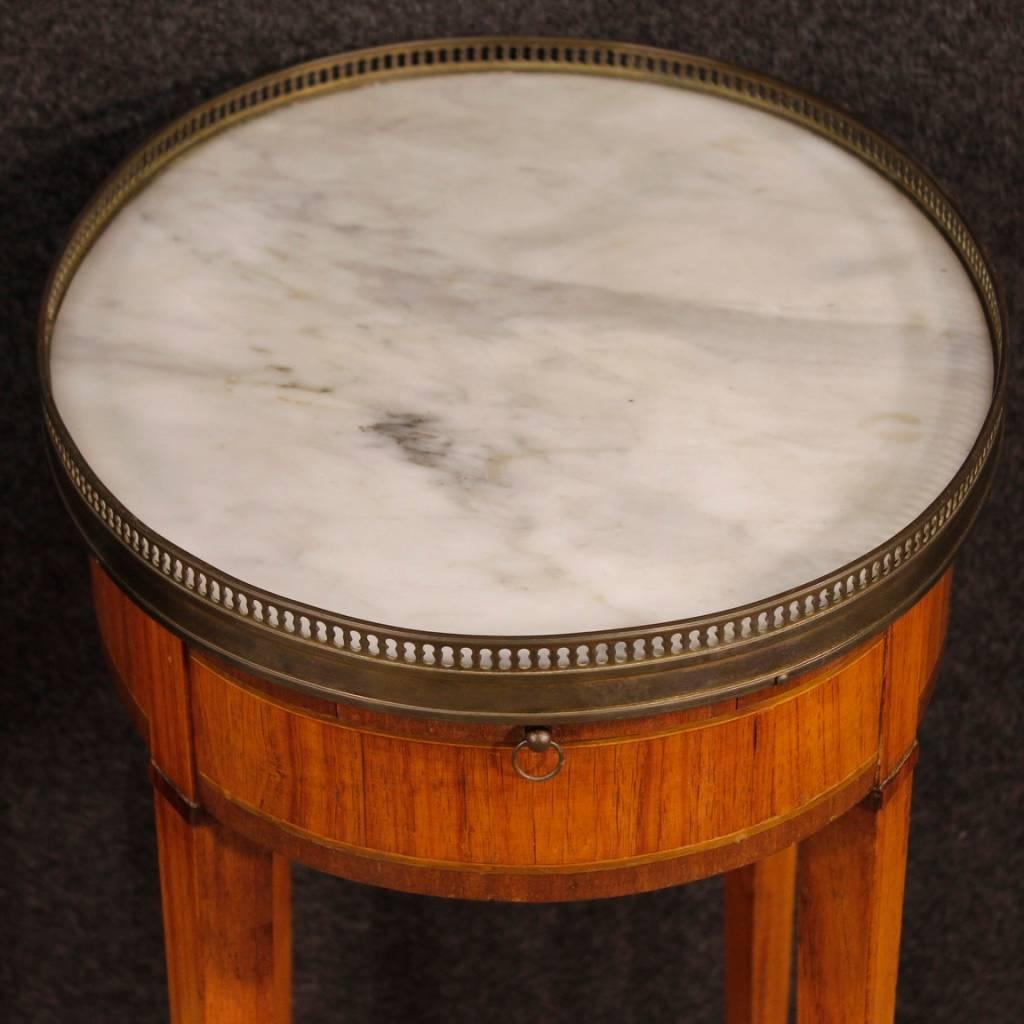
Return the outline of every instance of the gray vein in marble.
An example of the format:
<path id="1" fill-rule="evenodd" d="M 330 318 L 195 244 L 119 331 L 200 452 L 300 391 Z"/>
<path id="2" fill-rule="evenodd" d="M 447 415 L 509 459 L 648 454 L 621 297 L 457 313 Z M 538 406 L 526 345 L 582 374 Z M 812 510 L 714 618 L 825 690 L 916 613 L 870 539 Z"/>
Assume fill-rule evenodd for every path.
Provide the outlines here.
<path id="1" fill-rule="evenodd" d="M 99 476 L 138 517 L 186 549 L 250 584 L 334 611 L 411 628 L 517 634 L 623 627 L 705 613 L 761 599 L 831 571 L 886 540 L 923 510 L 959 468 L 980 428 L 991 388 L 991 357 L 981 307 L 955 255 L 915 206 L 859 161 L 797 127 L 735 104 L 655 85 L 551 74 L 486 73 L 388 83 L 302 102 L 231 129 L 170 166 L 115 219 L 78 271 L 57 321 L 52 358 L 55 398 L 74 439 Z"/>

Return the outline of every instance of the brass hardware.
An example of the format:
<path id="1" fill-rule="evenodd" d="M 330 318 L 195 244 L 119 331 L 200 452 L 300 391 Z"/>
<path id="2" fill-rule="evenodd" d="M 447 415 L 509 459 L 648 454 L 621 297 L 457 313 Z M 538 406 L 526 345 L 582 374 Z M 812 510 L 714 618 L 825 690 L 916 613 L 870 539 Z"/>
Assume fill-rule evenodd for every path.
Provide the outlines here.
<path id="1" fill-rule="evenodd" d="M 565 759 L 564 749 L 552 738 L 550 729 L 543 727 L 527 727 L 525 734 L 525 738 L 517 744 L 512 753 L 512 765 L 517 774 L 522 778 L 531 782 L 541 782 L 550 780 L 559 774 L 563 767 Z M 553 749 L 557 755 L 557 764 L 545 774 L 533 775 L 525 771 L 519 763 L 519 754 L 525 747 L 536 753 L 544 753 Z"/>
<path id="2" fill-rule="evenodd" d="M 864 806 L 874 811 L 879 811 L 885 806 L 898 789 L 909 777 L 915 768 L 920 756 L 919 743 L 915 740 L 908 749 L 897 764 L 885 779 L 878 781 L 863 801 Z"/>
<path id="3" fill-rule="evenodd" d="M 773 78 L 697 56 L 637 45 L 573 39 L 476 37 L 389 45 L 320 59 L 248 83 L 200 105 L 158 133 L 120 165 L 79 217 L 46 288 L 40 320 L 39 363 L 51 459 L 61 495 L 101 564 L 136 601 L 177 634 L 249 670 L 307 693 L 391 712 L 456 720 L 514 722 L 537 714 L 550 723 L 648 715 L 740 696 L 839 654 L 881 629 L 914 603 L 949 565 L 990 488 L 1006 398 L 1008 317 L 986 256 L 953 203 L 922 169 L 894 145 L 841 111 Z M 169 161 L 231 124 L 301 98 L 372 82 L 419 75 L 508 69 L 610 75 L 698 91 L 771 112 L 816 133 L 862 159 L 918 204 L 957 253 L 977 290 L 989 324 L 995 366 L 993 399 L 977 440 L 960 470 L 927 509 L 888 542 L 834 572 L 764 601 L 689 619 L 560 636 L 472 636 L 431 633 L 360 620 L 274 595 L 225 574 L 156 533 L 127 510 L 88 466 L 62 421 L 52 395 L 48 349 L 60 303 L 85 253 L 119 209 Z"/>

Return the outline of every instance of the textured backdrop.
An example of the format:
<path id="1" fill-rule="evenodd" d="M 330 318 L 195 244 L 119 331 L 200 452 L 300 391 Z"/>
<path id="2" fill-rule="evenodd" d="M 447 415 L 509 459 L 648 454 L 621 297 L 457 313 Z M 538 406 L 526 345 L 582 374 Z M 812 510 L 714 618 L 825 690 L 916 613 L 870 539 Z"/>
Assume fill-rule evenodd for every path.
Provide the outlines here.
<path id="1" fill-rule="evenodd" d="M 439 35 L 518 32 L 606 37 L 694 50 L 779 76 L 848 108 L 910 150 L 950 189 L 992 254 L 1014 312 L 1021 309 L 1023 14 L 1020 3 L 800 2 L 550 0 L 356 3 L 132 0 L 0 0 L 0 327 L 4 346 L 0 435 L 4 467 L 0 627 L 6 659 L 0 712 L 0 1022 L 154 1022 L 166 1019 L 156 864 L 144 753 L 106 679 L 89 607 L 84 551 L 60 505 L 44 465 L 34 359 L 34 320 L 44 277 L 74 214 L 118 159 L 166 120 L 224 88 L 289 63 L 357 46 Z M 641 897 L 539 908 L 447 902 L 369 889 L 296 869 L 297 1024 L 503 1020 L 506 1024 L 712 1022 L 721 1018 L 719 884 L 713 881 Z M 1018 1022 L 1024 988 L 1024 812 L 1020 612 L 1024 576 L 1021 387 L 1015 387 L 1000 475 L 991 502 L 961 556 L 945 667 L 922 736 L 923 758 L 916 779 L 898 1011 L 900 1022 Z"/>

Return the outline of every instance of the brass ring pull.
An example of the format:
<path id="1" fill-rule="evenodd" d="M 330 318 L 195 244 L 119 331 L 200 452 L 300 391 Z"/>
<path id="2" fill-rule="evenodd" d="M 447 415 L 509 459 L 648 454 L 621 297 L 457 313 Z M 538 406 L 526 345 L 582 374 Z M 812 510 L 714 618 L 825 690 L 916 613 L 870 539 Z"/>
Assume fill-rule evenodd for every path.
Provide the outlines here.
<path id="1" fill-rule="evenodd" d="M 558 775 L 563 768 L 565 757 L 563 748 L 552 738 L 550 730 L 544 727 L 527 728 L 525 738 L 517 744 L 512 753 L 512 765 L 517 774 L 525 780 L 532 782 L 541 782 L 549 780 Z M 552 748 L 557 754 L 557 764 L 549 771 L 540 775 L 534 775 L 525 771 L 519 764 L 519 753 L 525 747 L 537 753 L 543 753 Z"/>

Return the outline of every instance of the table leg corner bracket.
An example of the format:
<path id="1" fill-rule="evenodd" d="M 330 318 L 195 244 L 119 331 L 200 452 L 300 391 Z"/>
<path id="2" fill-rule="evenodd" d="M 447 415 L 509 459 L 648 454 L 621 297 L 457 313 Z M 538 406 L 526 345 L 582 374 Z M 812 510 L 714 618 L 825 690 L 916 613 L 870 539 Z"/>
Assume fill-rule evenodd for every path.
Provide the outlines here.
<path id="1" fill-rule="evenodd" d="M 149 769 L 150 780 L 154 788 L 168 803 L 183 820 L 190 825 L 197 825 L 203 822 L 207 815 L 201 806 L 184 795 L 161 770 L 155 761 L 150 760 Z"/>
<path id="2" fill-rule="evenodd" d="M 899 788 L 910 776 L 920 757 L 920 748 L 916 739 L 889 775 L 877 783 L 864 799 L 864 806 L 873 811 L 879 811 L 884 808 L 891 798 Z"/>

